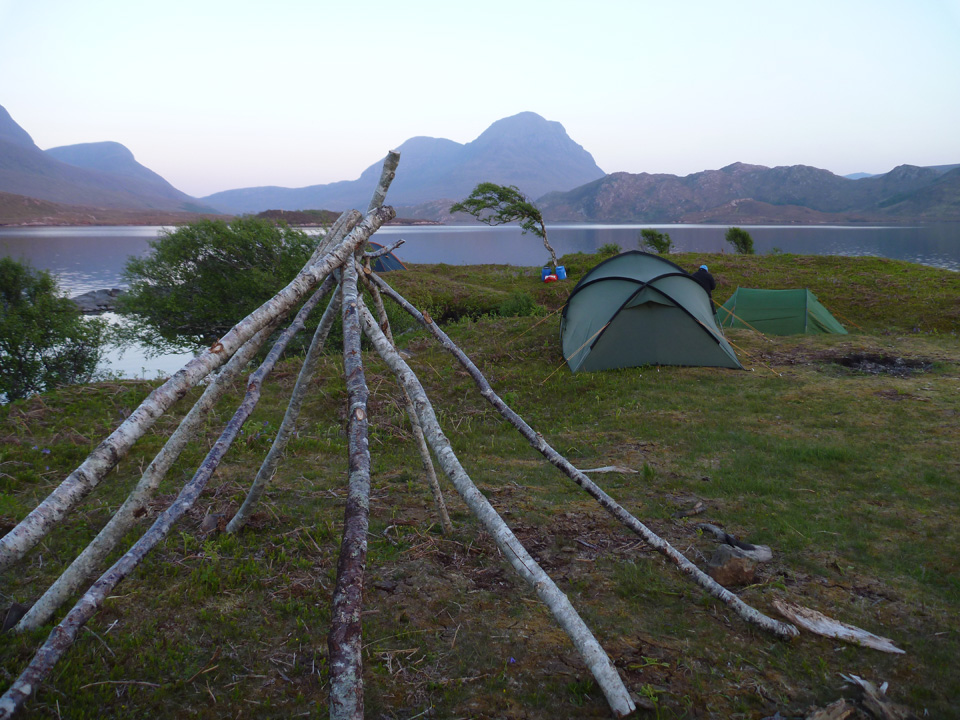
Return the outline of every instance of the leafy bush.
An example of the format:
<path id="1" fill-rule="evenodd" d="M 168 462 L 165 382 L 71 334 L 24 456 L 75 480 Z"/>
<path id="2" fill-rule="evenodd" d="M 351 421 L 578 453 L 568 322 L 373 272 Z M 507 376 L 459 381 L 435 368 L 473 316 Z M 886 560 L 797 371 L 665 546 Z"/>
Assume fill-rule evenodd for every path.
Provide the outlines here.
<path id="1" fill-rule="evenodd" d="M 522 291 L 514 291 L 499 304 L 497 315 L 504 317 L 526 317 L 536 314 L 537 310 L 537 305 L 529 293 Z"/>
<path id="2" fill-rule="evenodd" d="M 658 254 L 669 254 L 672 248 L 672 241 L 668 233 L 661 233 L 655 230 L 647 228 L 640 231 L 639 245 L 642 248 Z"/>
<path id="3" fill-rule="evenodd" d="M 733 246 L 738 254 L 753 255 L 754 251 L 753 239 L 749 233 L 741 228 L 737 227 L 730 227 L 725 234 L 725 241 Z"/>
<path id="4" fill-rule="evenodd" d="M 165 233 L 150 243 L 153 251 L 148 257 L 129 259 L 123 275 L 130 286 L 129 292 L 120 298 L 119 311 L 133 316 L 134 332 L 141 341 L 158 348 L 183 347 L 211 342 L 226 333 L 238 321 L 272 297 L 294 277 L 309 258 L 317 241 L 301 231 L 263 219 L 243 217 L 228 223 L 221 220 L 203 220 Z"/>
<path id="5" fill-rule="evenodd" d="M 6 257 L 0 259 L 0 392 L 9 400 L 14 400 L 64 384 L 87 381 L 95 370 L 105 341 L 105 323 L 95 319 L 84 319 L 74 303 L 60 294 L 55 280 L 48 274 Z"/>
<path id="6" fill-rule="evenodd" d="M 613 256 L 618 254 L 621 252 L 621 248 L 618 244 L 614 243 L 606 243 L 598 248 L 597 252 L 601 257 L 609 256 Z"/>

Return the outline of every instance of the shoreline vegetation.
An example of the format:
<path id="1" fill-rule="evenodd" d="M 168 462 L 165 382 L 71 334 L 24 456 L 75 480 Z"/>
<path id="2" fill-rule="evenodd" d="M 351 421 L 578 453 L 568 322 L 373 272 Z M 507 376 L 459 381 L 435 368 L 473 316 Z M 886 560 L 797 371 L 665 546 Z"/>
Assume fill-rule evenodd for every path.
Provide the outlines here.
<path id="1" fill-rule="evenodd" d="M 570 375 L 558 345 L 559 311 L 578 279 L 605 256 L 579 253 L 562 256 L 568 280 L 544 285 L 538 267 L 417 265 L 383 278 L 436 320 L 485 373 L 498 394 L 578 468 L 617 468 L 594 477 L 603 488 L 703 569 L 718 544 L 697 526 L 707 522 L 746 542 L 769 546 L 774 556 L 750 582 L 731 588 L 748 603 L 776 617 L 774 603 L 785 599 L 893 640 L 906 654 L 895 656 L 806 633 L 790 643 L 761 634 L 695 587 L 564 479 L 490 409 L 467 375 L 422 329 L 396 327 L 397 340 L 438 408 L 440 422 L 474 480 L 593 628 L 647 718 L 804 716 L 853 693 L 840 674 L 890 684 L 886 695 L 918 716 L 950 716 L 960 693 L 960 622 L 960 529 L 954 519 L 960 499 L 960 273 L 876 257 L 679 253 L 669 258 L 686 269 L 706 262 L 719 283 L 714 298 L 720 304 L 738 287 L 809 288 L 851 333 L 846 336 L 764 336 L 746 329 L 726 333 L 748 371 L 659 366 Z M 219 532 L 239 506 L 280 422 L 302 358 L 285 358 L 263 387 L 263 399 L 230 455 L 187 518 L 111 599 L 29 707 L 32 713 L 64 717 L 232 717 L 253 707 L 261 718 L 326 712 L 328 687 L 326 640 L 346 488 L 345 386 L 339 349 L 323 355 L 295 437 L 260 510 L 239 535 Z M 392 373 L 370 353 L 368 372 L 372 491 L 363 614 L 365 698 L 368 718 L 423 717 L 513 718 L 609 717 L 607 702 L 569 644 L 442 477 L 455 533 L 442 534 Z M 70 386 L 0 407 L 0 535 L 45 497 L 158 383 L 134 379 Z M 173 414 L 165 416 L 80 509 L 16 570 L 0 573 L 3 607 L 32 601 L 104 523 L 200 391 L 195 388 Z M 187 449 L 142 520 L 151 523 L 203 457 L 220 429 L 212 422 Z M 10 685 L 50 628 L 0 642 L 0 690 Z M 243 392 L 241 382 L 214 412 L 228 418 Z"/>

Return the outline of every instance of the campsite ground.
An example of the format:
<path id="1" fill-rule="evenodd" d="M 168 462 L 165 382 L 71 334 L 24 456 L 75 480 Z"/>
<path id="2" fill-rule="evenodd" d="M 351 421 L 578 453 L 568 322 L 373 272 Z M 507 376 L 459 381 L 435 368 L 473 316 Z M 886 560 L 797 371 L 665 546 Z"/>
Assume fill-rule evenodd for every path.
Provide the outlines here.
<path id="1" fill-rule="evenodd" d="M 780 641 L 744 623 L 624 529 L 526 444 L 480 397 L 468 375 L 421 331 L 402 332 L 398 340 L 433 398 L 441 422 L 468 472 L 586 619 L 645 708 L 638 717 L 799 717 L 846 694 L 840 673 L 890 683 L 889 696 L 921 715 L 954 716 L 960 691 L 960 533 L 956 521 L 960 471 L 960 274 L 872 258 L 708 256 L 720 286 L 715 296 L 720 303 L 737 287 L 809 287 L 853 333 L 849 336 L 766 338 L 745 330 L 729 334 L 748 371 L 655 367 L 572 375 L 561 364 L 555 311 L 596 256 L 567 256 L 568 282 L 542 286 L 537 269 L 431 266 L 385 277 L 445 324 L 507 402 L 580 468 L 620 465 L 638 472 L 595 475 L 603 489 L 702 567 L 716 544 L 695 527 L 706 521 L 775 552 L 750 586 L 736 589 L 743 600 L 773 615 L 772 600 L 785 598 L 894 640 L 906 653 L 898 657 L 807 634 L 792 642 Z M 204 514 L 234 512 L 272 439 L 298 368 L 294 359 L 279 367 L 253 419 L 189 518 L 112 597 L 31 704 L 29 717 L 290 717 L 326 713 L 326 631 L 345 492 L 344 389 L 341 358 L 326 356 L 297 436 L 253 525 L 237 536 L 199 532 Z M 365 698 L 368 718 L 526 718 L 609 717 L 607 705 L 569 643 L 531 591 L 520 582 L 447 484 L 456 534 L 441 535 L 392 376 L 372 357 L 368 369 L 374 483 L 364 621 Z M 0 409 L 0 527 L 7 528 L 55 486 L 155 385 L 137 381 L 70 387 Z M 32 600 L 114 509 L 178 419 L 166 416 L 68 522 L 15 569 L 0 576 L 3 602 Z M 228 400 L 171 474 L 149 514 L 156 515 L 191 471 L 233 410 Z M 18 675 L 47 631 L 0 642 L 0 689 Z M 676 517 L 699 503 L 706 509 L 696 516 Z M 676 257 L 687 268 L 703 257 Z"/>

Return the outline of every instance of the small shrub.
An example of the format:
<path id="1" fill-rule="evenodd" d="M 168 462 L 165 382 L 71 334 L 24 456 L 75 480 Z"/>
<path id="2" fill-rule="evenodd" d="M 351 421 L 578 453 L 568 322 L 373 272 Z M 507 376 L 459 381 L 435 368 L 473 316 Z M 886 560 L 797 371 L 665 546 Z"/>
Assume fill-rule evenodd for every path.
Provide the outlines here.
<path id="1" fill-rule="evenodd" d="M 599 247 L 598 251 L 597 251 L 599 255 L 604 256 L 611 256 L 616 255 L 620 253 L 622 249 L 618 244 L 614 243 L 607 243 Z"/>
<path id="2" fill-rule="evenodd" d="M 640 231 L 640 235 L 638 243 L 641 248 L 659 254 L 669 254 L 672 248 L 672 241 L 668 233 L 661 233 L 652 229 L 647 228 Z"/>
<path id="3" fill-rule="evenodd" d="M 526 317 L 535 314 L 537 306 L 533 299 L 527 292 L 521 291 L 514 291 L 500 303 L 497 310 L 497 314 L 502 317 Z"/>
<path id="4" fill-rule="evenodd" d="M 6 257 L 0 259 L 0 399 L 15 400 L 65 384 L 87 381 L 95 370 L 106 338 L 106 324 L 99 320 L 83 318 L 75 304 L 61 295 L 55 279 L 49 274 Z"/>
<path id="5" fill-rule="evenodd" d="M 738 227 L 730 227 L 725 234 L 725 241 L 733 246 L 737 254 L 753 255 L 755 252 L 752 237 L 748 232 Z"/>

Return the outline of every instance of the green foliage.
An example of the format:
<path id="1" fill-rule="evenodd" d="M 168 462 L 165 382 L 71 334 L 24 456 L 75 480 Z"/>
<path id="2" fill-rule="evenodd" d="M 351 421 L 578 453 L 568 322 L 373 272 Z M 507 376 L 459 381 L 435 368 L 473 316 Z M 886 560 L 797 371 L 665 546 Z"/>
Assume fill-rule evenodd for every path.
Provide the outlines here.
<path id="1" fill-rule="evenodd" d="M 617 255 L 621 252 L 621 248 L 618 244 L 614 243 L 606 243 L 598 248 L 597 252 L 601 257 Z"/>
<path id="2" fill-rule="evenodd" d="M 752 237 L 748 232 L 738 227 L 730 227 L 725 234 L 725 241 L 733 246 L 738 254 L 747 255 L 753 255 L 755 251 Z"/>
<path id="3" fill-rule="evenodd" d="M 653 229 L 645 228 L 640 231 L 639 245 L 643 249 L 659 254 L 669 254 L 672 247 L 672 241 L 668 233 L 661 233 Z"/>
<path id="4" fill-rule="evenodd" d="M 223 335 L 240 319 L 272 297 L 298 273 L 313 251 L 316 241 L 303 232 L 263 219 L 242 217 L 228 224 L 221 220 L 203 220 L 165 233 L 150 243 L 153 251 L 149 256 L 129 260 L 123 273 L 131 289 L 120 301 L 119 310 L 134 317 L 134 331 L 140 341 L 159 348 L 187 346 L 210 342 Z"/>
<path id="5" fill-rule="evenodd" d="M 95 319 L 85 320 L 74 303 L 59 294 L 56 281 L 48 274 L 6 257 L 0 259 L 0 392 L 9 400 L 14 400 L 64 384 L 87 381 L 94 371 L 100 358 L 105 336 L 105 323 Z"/>
<path id="6" fill-rule="evenodd" d="M 514 291 L 498 305 L 498 315 L 504 317 L 526 317 L 536 314 L 538 310 L 538 306 L 530 294 L 524 291 Z"/>
<path id="7" fill-rule="evenodd" d="M 516 186 L 503 186 L 488 182 L 478 184 L 467 198 L 451 206 L 450 213 L 466 212 L 486 224 L 493 226 L 518 221 L 523 233 L 531 232 L 543 240 L 545 246 L 551 253 L 551 264 L 557 265 L 556 257 L 548 242 L 546 230 L 540 210 L 522 194 Z"/>

